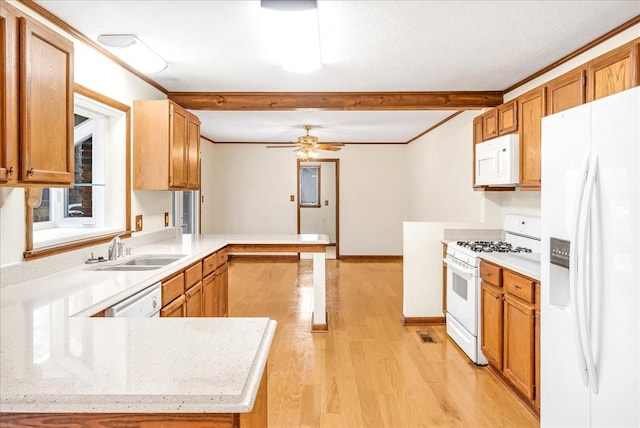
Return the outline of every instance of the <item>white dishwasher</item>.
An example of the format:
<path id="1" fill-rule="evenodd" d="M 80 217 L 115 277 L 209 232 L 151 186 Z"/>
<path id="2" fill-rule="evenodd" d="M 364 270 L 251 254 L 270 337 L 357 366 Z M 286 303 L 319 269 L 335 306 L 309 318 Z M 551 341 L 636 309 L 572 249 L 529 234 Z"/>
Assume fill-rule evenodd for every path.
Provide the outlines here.
<path id="1" fill-rule="evenodd" d="M 159 313 L 161 306 L 161 283 L 157 283 L 135 294 L 115 305 L 105 310 L 105 317 L 111 317 L 137 318 L 154 317 L 159 317 Z"/>

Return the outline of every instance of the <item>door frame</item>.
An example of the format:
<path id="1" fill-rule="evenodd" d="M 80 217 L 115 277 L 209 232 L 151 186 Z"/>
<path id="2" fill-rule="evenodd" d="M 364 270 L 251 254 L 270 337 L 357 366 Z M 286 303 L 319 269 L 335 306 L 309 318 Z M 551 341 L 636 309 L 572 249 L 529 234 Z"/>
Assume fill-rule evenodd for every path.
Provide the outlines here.
<path id="1" fill-rule="evenodd" d="M 339 226 L 340 220 L 339 212 L 340 200 L 340 195 L 339 191 L 340 187 L 340 159 L 324 158 L 319 158 L 306 161 L 308 160 L 297 159 L 296 168 L 296 184 L 297 200 L 296 204 L 297 208 L 297 233 L 300 234 L 300 215 L 301 211 L 300 200 L 300 167 L 302 162 L 323 163 L 333 162 L 335 165 L 335 193 L 336 197 L 335 206 L 335 232 L 336 240 L 335 244 L 336 248 L 336 259 L 339 259 L 340 251 L 339 253 L 340 237 L 340 230 Z"/>

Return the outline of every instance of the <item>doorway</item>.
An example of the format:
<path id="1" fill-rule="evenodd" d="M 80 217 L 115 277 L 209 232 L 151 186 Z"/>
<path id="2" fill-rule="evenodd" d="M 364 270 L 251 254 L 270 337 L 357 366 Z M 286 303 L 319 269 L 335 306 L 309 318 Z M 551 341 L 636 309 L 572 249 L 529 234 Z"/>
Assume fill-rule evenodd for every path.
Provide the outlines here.
<path id="1" fill-rule="evenodd" d="M 339 259 L 339 159 L 315 159 L 311 161 L 305 161 L 297 159 L 297 228 L 298 233 L 325 234 L 329 236 L 330 244 L 327 249 L 327 258 Z"/>

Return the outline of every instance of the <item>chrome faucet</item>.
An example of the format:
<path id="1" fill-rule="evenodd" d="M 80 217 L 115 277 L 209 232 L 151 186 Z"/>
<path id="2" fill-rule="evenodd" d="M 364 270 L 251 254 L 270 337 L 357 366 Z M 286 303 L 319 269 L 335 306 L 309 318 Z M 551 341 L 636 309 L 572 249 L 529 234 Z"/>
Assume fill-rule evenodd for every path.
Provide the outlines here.
<path id="1" fill-rule="evenodd" d="M 124 243 L 118 235 L 110 241 L 108 249 L 108 261 L 114 261 L 119 257 L 123 257 L 123 251 Z"/>

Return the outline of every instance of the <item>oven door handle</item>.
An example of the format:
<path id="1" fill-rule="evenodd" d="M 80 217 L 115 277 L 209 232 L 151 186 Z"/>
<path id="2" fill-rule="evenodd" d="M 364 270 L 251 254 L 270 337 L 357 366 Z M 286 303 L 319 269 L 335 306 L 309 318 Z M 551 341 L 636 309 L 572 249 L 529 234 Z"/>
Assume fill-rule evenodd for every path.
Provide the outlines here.
<path id="1" fill-rule="evenodd" d="M 458 274 L 467 278 L 467 279 L 471 279 L 475 274 L 475 269 L 466 269 L 452 262 L 447 259 L 444 259 L 444 261 L 447 265 L 447 266 Z"/>

